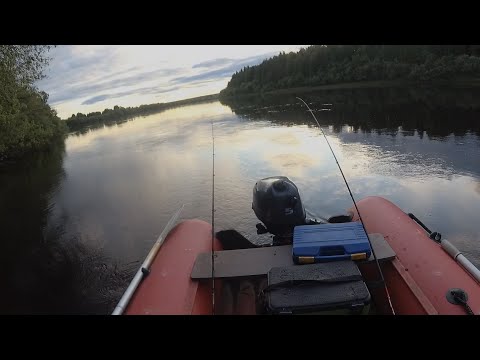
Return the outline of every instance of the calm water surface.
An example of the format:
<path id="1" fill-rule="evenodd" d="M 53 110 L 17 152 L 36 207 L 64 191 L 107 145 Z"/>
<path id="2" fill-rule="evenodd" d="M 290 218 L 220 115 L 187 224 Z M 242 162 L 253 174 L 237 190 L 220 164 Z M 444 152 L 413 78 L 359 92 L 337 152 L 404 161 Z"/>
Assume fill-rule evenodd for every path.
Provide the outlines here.
<path id="1" fill-rule="evenodd" d="M 309 114 L 293 96 L 275 96 L 225 104 L 218 102 L 188 106 L 153 115 L 70 135 L 63 144 L 44 154 L 39 154 L 19 164 L 0 167 L 0 215 L 3 231 L 0 247 L 1 313 L 105 314 L 110 313 L 171 215 L 182 204 L 186 205 L 181 217 L 211 220 L 212 192 L 212 121 L 215 137 L 215 230 L 234 228 L 256 242 L 269 242 L 269 235 L 256 235 L 256 218 L 251 207 L 252 188 L 259 178 L 284 174 L 296 183 L 310 216 L 325 218 L 345 211 L 352 203 L 329 149 Z M 356 199 L 372 195 L 382 196 L 394 202 L 405 211 L 412 212 L 431 228 L 450 240 L 476 264 L 480 264 L 480 229 L 478 222 L 480 209 L 480 94 L 469 89 L 425 90 L 372 89 L 309 93 L 301 95 L 313 108 L 330 141 Z"/>

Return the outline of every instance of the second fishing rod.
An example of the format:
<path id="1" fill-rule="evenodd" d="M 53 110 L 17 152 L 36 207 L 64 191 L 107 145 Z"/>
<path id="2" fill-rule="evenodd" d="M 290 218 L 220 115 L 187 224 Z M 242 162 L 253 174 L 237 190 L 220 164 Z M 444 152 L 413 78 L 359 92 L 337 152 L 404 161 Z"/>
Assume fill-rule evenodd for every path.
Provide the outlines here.
<path id="1" fill-rule="evenodd" d="M 312 116 L 321 132 L 335 160 L 341 174 L 354 205 L 360 221 L 367 237 L 374 258 L 386 295 L 389 305 L 393 315 L 395 315 L 395 313 L 387 286 L 385 282 L 384 276 L 373 247 L 369 236 L 364 224 L 362 217 L 348 183 L 342 169 L 334 152 L 323 129 L 317 119 L 314 113 L 307 103 L 300 97 L 295 97 L 299 100 L 304 104 Z"/>

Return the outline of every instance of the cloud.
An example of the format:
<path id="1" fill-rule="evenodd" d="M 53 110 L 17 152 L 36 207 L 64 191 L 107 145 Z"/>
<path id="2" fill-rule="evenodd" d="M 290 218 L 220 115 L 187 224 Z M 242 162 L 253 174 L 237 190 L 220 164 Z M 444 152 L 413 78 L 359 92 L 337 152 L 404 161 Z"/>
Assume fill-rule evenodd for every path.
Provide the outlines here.
<path id="1" fill-rule="evenodd" d="M 75 86 L 65 87 L 62 93 L 54 93 L 50 98 L 51 104 L 56 104 L 71 99 L 80 98 L 103 91 L 119 88 L 133 86 L 137 86 L 149 81 L 153 81 L 157 80 L 162 83 L 162 78 L 180 73 L 183 69 L 174 68 L 169 69 L 161 69 L 153 71 L 143 72 L 132 75 L 106 81 L 101 78 L 91 83 L 86 83 Z M 126 94 L 136 93 L 136 91 L 131 91 Z M 138 89 L 138 93 L 141 93 L 142 89 Z"/>
<path id="2" fill-rule="evenodd" d="M 121 71 L 102 77 L 93 83 L 83 84 L 66 88 L 63 93 L 50 98 L 52 105 L 66 100 L 83 97 L 103 91 L 124 87 L 133 86 L 157 79 L 161 82 L 162 79 L 186 71 L 186 69 L 178 68 L 165 68 L 151 71 L 141 72 L 131 75 L 115 78 L 120 75 L 128 74 L 128 71 Z M 231 76 L 235 72 L 246 66 L 258 64 L 266 58 L 277 53 L 269 53 L 236 60 L 234 59 L 220 58 L 193 65 L 192 68 L 207 67 L 212 67 L 224 64 L 221 68 L 204 72 L 194 75 L 177 77 L 170 80 L 170 84 L 183 84 L 188 87 L 201 85 Z M 173 86 L 167 87 L 160 85 L 146 87 L 136 88 L 125 91 L 96 95 L 83 101 L 80 105 L 90 105 L 114 98 L 118 98 L 134 94 L 144 95 L 149 94 L 160 94 L 176 90 L 180 88 L 179 86 Z M 131 71 L 139 70 L 137 66 L 129 69 Z M 96 57 L 91 60 L 95 61 Z"/>
<path id="3" fill-rule="evenodd" d="M 118 64 L 118 59 L 116 59 L 116 50 L 108 47 L 96 47 L 94 51 L 86 51 L 74 46 L 58 46 L 49 54 L 52 59 L 50 66 L 46 72 L 47 78 L 41 81 L 39 85 L 51 91 L 57 90 L 67 84 L 71 85 L 84 82 L 97 77 L 102 74 L 109 74 L 114 67 Z"/>
<path id="4" fill-rule="evenodd" d="M 107 99 L 113 97 L 110 95 L 97 95 L 99 96 L 95 96 L 86 100 L 81 103 L 83 105 L 88 105 L 103 101 Z"/>
<path id="5" fill-rule="evenodd" d="M 179 86 L 168 87 L 156 86 L 148 87 L 132 89 L 128 91 L 119 92 L 111 94 L 104 94 L 95 96 L 83 101 L 80 105 L 90 105 L 107 100 L 108 99 L 118 98 L 134 94 L 139 94 L 143 95 L 152 94 L 158 94 L 165 93 L 179 89 Z"/>
<path id="6" fill-rule="evenodd" d="M 229 64 L 234 61 L 234 60 L 227 58 L 219 58 L 211 60 L 210 60 L 199 63 L 192 66 L 192 68 L 198 68 L 207 67 L 205 68 L 215 67 L 227 64 Z"/>
<path id="7" fill-rule="evenodd" d="M 237 71 L 247 66 L 257 65 L 267 58 L 278 54 L 278 52 L 271 52 L 269 53 L 263 54 L 241 59 L 225 59 L 227 58 L 216 59 L 195 65 L 192 67 L 208 67 L 212 67 L 219 64 L 229 64 L 218 69 L 204 72 L 196 75 L 178 77 L 171 80 L 172 83 L 188 83 L 194 81 L 212 79 L 218 80 L 230 76 Z"/>
<path id="8" fill-rule="evenodd" d="M 54 48 L 50 54 L 52 59 L 46 72 L 47 78 L 37 83 L 38 87 L 49 94 L 49 103 L 56 108 L 61 117 L 71 113 L 102 110 L 101 105 L 111 106 L 111 99 L 124 98 L 118 101 L 118 105 L 127 106 L 134 106 L 138 104 L 154 102 L 158 94 L 170 93 L 164 96 L 164 101 L 170 101 L 191 96 L 199 96 L 206 92 L 211 93 L 220 91 L 226 84 L 229 77 L 235 72 L 246 66 L 256 65 L 266 58 L 278 54 L 284 46 L 168 46 L 105 46 L 64 45 Z"/>
<path id="9" fill-rule="evenodd" d="M 189 83 L 193 81 L 202 80 L 206 80 L 210 79 L 219 80 L 217 79 L 222 78 L 232 75 L 231 71 L 227 68 L 223 68 L 216 70 L 210 71 L 195 75 L 178 77 L 171 80 L 172 83 Z"/>
<path id="10" fill-rule="evenodd" d="M 114 47 L 107 46 L 103 47 L 98 46 L 83 48 L 72 46 L 59 46 L 49 55 L 53 57 L 50 68 L 46 71 L 47 78 L 39 82 L 39 87 L 49 93 L 50 104 L 55 105 L 70 100 L 77 99 L 101 92 L 124 87 L 132 87 L 142 85 L 149 81 L 167 82 L 169 76 L 178 75 L 186 70 L 182 68 L 166 68 L 142 71 L 140 66 L 130 66 L 125 68 Z M 95 95 L 81 104 L 92 104 L 101 100 L 90 102 L 94 99 L 102 99 L 105 95 Z M 125 92 L 129 95 L 133 92 Z"/>

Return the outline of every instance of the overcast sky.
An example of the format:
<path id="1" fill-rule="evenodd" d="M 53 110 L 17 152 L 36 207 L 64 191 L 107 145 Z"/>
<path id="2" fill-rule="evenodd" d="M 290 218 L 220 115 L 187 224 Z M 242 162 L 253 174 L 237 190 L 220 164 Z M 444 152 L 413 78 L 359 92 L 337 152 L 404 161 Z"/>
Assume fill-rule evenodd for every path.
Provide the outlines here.
<path id="1" fill-rule="evenodd" d="M 37 85 L 49 94 L 49 102 L 57 111 L 59 116 L 64 119 L 79 112 L 84 113 L 103 110 L 117 105 L 126 107 L 153 103 L 173 101 L 198 96 L 216 93 L 225 88 L 233 73 L 245 66 L 258 64 L 267 58 L 276 55 L 281 51 L 296 51 L 305 45 L 158 45 L 104 46 L 71 45 L 58 47 L 49 52 L 52 59 L 46 73 L 47 77 Z"/>

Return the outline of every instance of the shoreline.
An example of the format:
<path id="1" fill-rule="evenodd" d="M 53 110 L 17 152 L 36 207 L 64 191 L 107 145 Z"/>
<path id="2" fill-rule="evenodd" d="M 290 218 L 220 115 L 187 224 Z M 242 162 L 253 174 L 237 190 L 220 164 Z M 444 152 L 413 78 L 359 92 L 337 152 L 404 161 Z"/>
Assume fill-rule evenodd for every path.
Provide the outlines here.
<path id="1" fill-rule="evenodd" d="M 351 82 L 311 86 L 305 86 L 272 90 L 264 92 L 257 92 L 234 95 L 220 96 L 220 98 L 227 99 L 229 98 L 244 97 L 259 95 L 273 95 L 288 94 L 298 92 L 305 92 L 327 90 L 357 89 L 364 88 L 377 88 L 400 87 L 407 88 L 411 87 L 426 88 L 434 86 L 446 87 L 447 86 L 458 88 L 480 87 L 480 78 L 471 79 L 465 78 L 466 79 L 444 80 L 425 81 L 397 80 L 383 80 L 367 81 Z"/>

